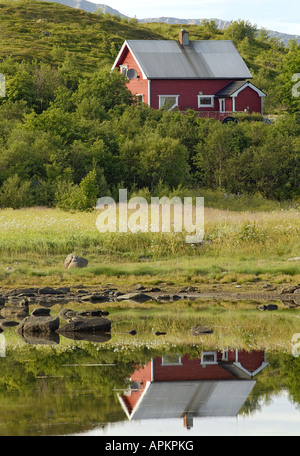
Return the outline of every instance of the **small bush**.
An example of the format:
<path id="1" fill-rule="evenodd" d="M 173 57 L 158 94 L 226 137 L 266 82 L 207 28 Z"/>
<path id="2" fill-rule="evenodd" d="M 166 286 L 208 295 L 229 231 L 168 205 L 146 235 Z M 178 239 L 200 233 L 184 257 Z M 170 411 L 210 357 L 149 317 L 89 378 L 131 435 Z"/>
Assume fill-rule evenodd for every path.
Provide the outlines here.
<path id="1" fill-rule="evenodd" d="M 33 202 L 33 196 L 32 189 L 30 181 L 22 181 L 17 174 L 15 174 L 7 179 L 3 184 L 0 193 L 0 207 L 5 208 L 12 207 L 10 208 L 17 209 L 23 207 L 27 207 L 32 206 Z"/>

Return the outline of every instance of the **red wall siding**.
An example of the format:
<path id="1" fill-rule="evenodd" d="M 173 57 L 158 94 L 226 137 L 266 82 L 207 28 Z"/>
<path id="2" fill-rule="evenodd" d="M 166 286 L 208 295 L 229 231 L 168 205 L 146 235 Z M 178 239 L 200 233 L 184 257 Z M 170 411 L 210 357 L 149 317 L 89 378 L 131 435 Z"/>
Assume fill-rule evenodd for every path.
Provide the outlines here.
<path id="1" fill-rule="evenodd" d="M 235 106 L 235 110 L 238 111 L 244 111 L 248 105 L 250 109 L 250 113 L 253 112 L 261 113 L 261 98 L 254 90 L 249 87 L 246 87 L 245 89 L 240 92 L 236 98 Z"/>
<path id="2" fill-rule="evenodd" d="M 206 364 L 206 367 L 201 366 L 200 359 L 190 359 L 188 355 L 185 355 L 182 359 L 182 365 L 169 365 L 171 366 L 162 365 L 162 359 L 157 357 L 154 361 L 154 381 L 176 381 L 209 380 L 217 379 L 220 380 L 229 380 L 235 377 L 217 364 Z"/>
<path id="3" fill-rule="evenodd" d="M 131 412 L 144 392 L 147 382 L 147 381 L 151 381 L 151 366 L 152 364 L 150 360 L 145 366 L 135 370 L 131 377 L 131 381 L 139 382 L 141 385 L 139 390 L 137 391 L 132 390 L 129 396 L 123 395 L 122 397 L 124 401 L 126 404 L 128 411 Z"/>
<path id="4" fill-rule="evenodd" d="M 263 362 L 264 362 L 265 356 L 265 355 L 264 351 L 253 351 L 249 352 L 243 351 L 239 351 L 238 354 L 238 360 L 242 365 L 247 370 L 252 373 L 253 372 L 260 367 Z"/>
<path id="5" fill-rule="evenodd" d="M 232 98 L 228 98 L 230 97 L 226 98 L 225 99 L 225 110 L 230 112 L 231 110 L 232 112 Z"/>
<path id="6" fill-rule="evenodd" d="M 188 109 L 192 109 L 202 111 L 219 111 L 219 101 L 215 98 L 215 107 L 211 108 L 206 107 L 204 108 L 198 108 L 198 97 L 199 91 L 203 92 L 203 95 L 213 95 L 230 83 L 230 80 L 157 80 L 151 80 L 151 106 L 157 110 L 159 107 L 159 95 L 180 95 L 179 100 L 179 108 L 183 110 Z"/>
<path id="7" fill-rule="evenodd" d="M 128 52 L 126 52 L 123 58 L 120 60 L 119 65 L 128 65 L 128 69 L 134 69 L 136 70 L 138 74 L 138 78 L 134 80 L 129 81 L 127 85 L 129 89 L 133 94 L 140 95 L 144 95 L 144 103 L 148 104 L 149 101 L 148 96 L 148 81 L 147 79 L 143 79 L 143 76 L 140 68 L 136 62 L 133 56 Z"/>

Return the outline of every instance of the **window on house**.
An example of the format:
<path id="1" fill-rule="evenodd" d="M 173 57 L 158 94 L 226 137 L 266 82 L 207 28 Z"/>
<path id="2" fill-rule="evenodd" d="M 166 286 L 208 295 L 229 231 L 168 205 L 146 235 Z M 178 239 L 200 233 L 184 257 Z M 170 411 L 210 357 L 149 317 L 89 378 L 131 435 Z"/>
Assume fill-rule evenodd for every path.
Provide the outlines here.
<path id="1" fill-rule="evenodd" d="M 129 65 L 120 65 L 120 70 L 121 74 L 124 74 L 122 75 L 127 76 L 128 66 Z"/>
<path id="2" fill-rule="evenodd" d="M 182 356 L 169 354 L 162 357 L 162 364 L 163 366 L 174 365 L 182 365 L 181 358 L 181 357 Z"/>
<path id="3" fill-rule="evenodd" d="M 174 107 L 178 106 L 178 101 L 179 95 L 159 95 L 159 108 L 163 108 L 169 110 L 173 109 Z"/>
<path id="4" fill-rule="evenodd" d="M 144 94 L 136 94 L 137 103 L 139 104 L 144 102 Z"/>
<path id="5" fill-rule="evenodd" d="M 216 364 L 217 362 L 217 353 L 213 351 L 211 352 L 202 352 L 201 359 L 201 364 L 205 365 L 208 364 Z"/>
<path id="6" fill-rule="evenodd" d="M 212 95 L 198 95 L 198 107 L 214 107 L 214 96 Z"/>

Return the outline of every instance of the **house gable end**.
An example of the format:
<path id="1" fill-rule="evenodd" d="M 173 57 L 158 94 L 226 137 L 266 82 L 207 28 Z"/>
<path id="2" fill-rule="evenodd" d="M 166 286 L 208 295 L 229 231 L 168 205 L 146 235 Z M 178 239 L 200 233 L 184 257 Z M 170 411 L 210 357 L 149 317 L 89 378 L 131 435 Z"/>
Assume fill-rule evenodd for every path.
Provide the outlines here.
<path id="1" fill-rule="evenodd" d="M 148 79 L 146 75 L 142 66 L 135 55 L 127 41 L 125 41 L 113 65 L 111 71 L 120 66 L 124 61 L 128 55 L 130 53 L 139 69 L 143 77 L 143 79 Z"/>
<path id="2" fill-rule="evenodd" d="M 231 97 L 237 97 L 239 93 L 248 87 L 252 89 L 254 91 L 260 96 L 258 97 L 265 97 L 266 95 L 266 94 L 256 87 L 251 83 L 248 81 L 249 82 L 245 82 L 245 84 L 240 88 L 233 93 L 232 93 Z"/>

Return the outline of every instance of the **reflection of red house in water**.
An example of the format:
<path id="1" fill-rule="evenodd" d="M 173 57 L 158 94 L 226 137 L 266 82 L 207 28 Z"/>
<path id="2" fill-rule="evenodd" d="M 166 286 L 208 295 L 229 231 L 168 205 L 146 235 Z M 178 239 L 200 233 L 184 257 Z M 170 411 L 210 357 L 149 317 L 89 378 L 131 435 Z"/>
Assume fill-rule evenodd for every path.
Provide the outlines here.
<path id="1" fill-rule="evenodd" d="M 227 40 L 203 40 L 193 41 L 189 39 L 189 35 L 186 30 L 182 30 L 179 35 L 179 40 L 129 40 L 125 41 L 111 69 L 117 69 L 128 77 L 128 89 L 143 102 L 155 109 L 164 108 L 170 110 L 176 108 L 182 111 L 190 109 L 197 111 L 200 117 L 210 117 L 221 120 L 238 111 L 256 112 L 263 114 L 263 103 L 264 93 L 247 80 L 252 79 L 252 75 L 232 42 Z"/>
<path id="2" fill-rule="evenodd" d="M 180 356 L 164 356 L 153 359 L 143 367 L 136 369 L 131 377 L 132 385 L 130 390 L 119 397 L 120 402 L 128 418 L 132 420 L 171 418 L 183 418 L 186 426 L 191 426 L 193 417 L 216 416 L 236 416 L 249 396 L 256 382 L 252 378 L 268 365 L 265 359 L 265 351 L 254 351 L 250 352 L 235 350 L 220 352 L 215 351 L 203 352 L 200 359 L 191 359 L 188 355 Z"/>

